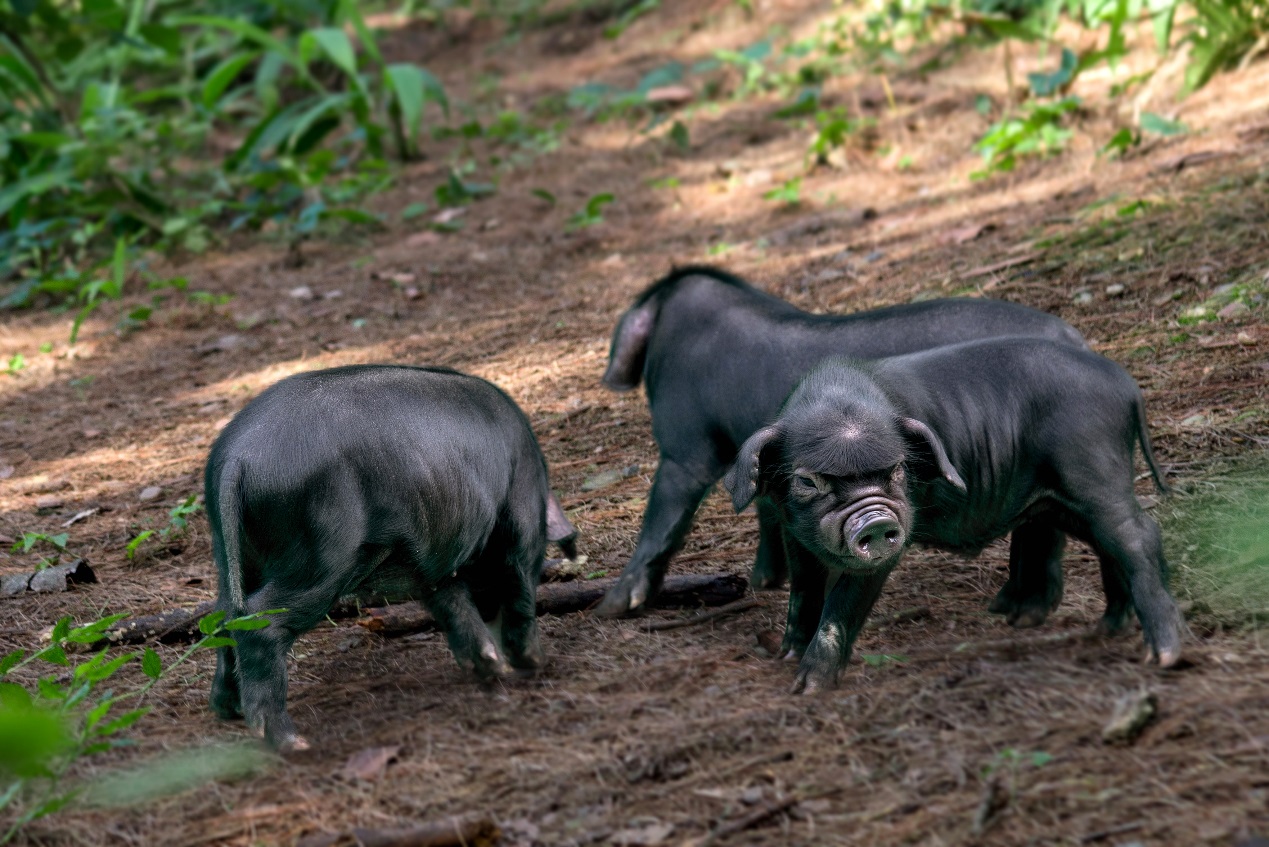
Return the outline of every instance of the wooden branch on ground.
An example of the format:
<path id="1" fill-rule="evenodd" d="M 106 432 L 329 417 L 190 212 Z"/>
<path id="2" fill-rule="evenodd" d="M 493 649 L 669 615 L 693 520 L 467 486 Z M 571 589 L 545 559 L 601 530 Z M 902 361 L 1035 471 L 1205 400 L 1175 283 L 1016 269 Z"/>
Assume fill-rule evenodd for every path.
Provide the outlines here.
<path id="1" fill-rule="evenodd" d="M 495 822 L 486 818 L 432 823 L 400 830 L 375 830 L 356 828 L 344 833 L 314 833 L 300 839 L 297 847 L 491 847 L 501 839 L 501 833 Z"/>
<path id="2" fill-rule="evenodd" d="M 643 627 L 646 632 L 663 631 L 689 627 L 705 623 L 729 615 L 738 613 L 762 604 L 757 598 L 745 598 L 708 611 L 701 612 L 688 618 L 671 620 L 647 621 Z"/>
<path id="3" fill-rule="evenodd" d="M 388 605 L 408 598 L 398 596 L 343 598 L 329 613 L 329 617 L 336 620 L 369 616 L 362 625 L 373 631 L 388 635 L 422 631 L 436 626 L 430 616 L 415 602 Z M 167 643 L 187 642 L 199 637 L 198 620 L 215 609 L 214 602 L 209 601 L 188 609 L 169 609 L 155 614 L 126 619 L 107 631 L 107 638 L 117 644 L 134 644 L 156 641 Z M 668 577 L 655 603 L 656 607 L 683 607 L 720 606 L 742 598 L 748 587 L 746 578 L 730 574 L 705 575 L 690 574 Z M 560 615 L 586 610 L 597 603 L 616 581 L 615 577 L 595 580 L 540 585 L 537 594 L 537 614 Z"/>

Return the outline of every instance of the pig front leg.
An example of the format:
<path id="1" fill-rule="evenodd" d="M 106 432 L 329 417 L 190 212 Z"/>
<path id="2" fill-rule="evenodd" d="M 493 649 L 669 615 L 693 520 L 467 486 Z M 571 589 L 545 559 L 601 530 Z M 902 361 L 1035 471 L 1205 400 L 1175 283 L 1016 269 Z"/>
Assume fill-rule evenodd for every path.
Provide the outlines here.
<path id="1" fill-rule="evenodd" d="M 782 587 L 789 575 L 790 566 L 787 558 L 778 514 L 774 506 L 765 500 L 760 500 L 757 505 L 759 525 L 759 544 L 750 579 L 751 586 L 758 590 L 770 590 Z"/>
<path id="2" fill-rule="evenodd" d="M 848 663 L 853 644 L 879 596 L 891 570 L 885 569 L 872 573 L 843 573 L 829 593 L 818 629 L 802 659 L 791 693 L 811 694 L 836 687 L 839 671 Z"/>
<path id="3" fill-rule="evenodd" d="M 790 591 L 785 633 L 780 649 L 780 656 L 789 661 L 795 661 L 802 658 L 815 635 L 823 613 L 828 575 L 825 568 L 818 558 L 807 550 L 789 533 L 785 533 L 783 541 L 790 572 Z"/>
<path id="4" fill-rule="evenodd" d="M 1040 626 L 1061 601 L 1063 590 L 1062 560 L 1065 544 L 1065 533 L 1052 526 L 1035 520 L 1018 526 L 1011 535 L 1010 548 L 1009 579 L 989 607 L 989 612 L 1005 615 L 1008 623 L 1017 628 Z"/>
<path id="5" fill-rule="evenodd" d="M 709 489 L 722 475 L 721 467 L 694 473 L 682 465 L 663 457 L 654 479 L 635 551 L 623 570 L 617 583 L 606 594 L 595 613 L 601 617 L 616 618 L 635 612 L 655 598 L 663 581 L 670 560 L 681 547 L 697 509 Z"/>

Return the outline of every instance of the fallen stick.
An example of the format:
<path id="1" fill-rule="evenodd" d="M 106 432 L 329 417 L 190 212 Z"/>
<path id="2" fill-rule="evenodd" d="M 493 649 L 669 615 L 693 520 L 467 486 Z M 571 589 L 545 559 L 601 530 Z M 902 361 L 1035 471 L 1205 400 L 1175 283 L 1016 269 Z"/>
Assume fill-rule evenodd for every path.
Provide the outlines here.
<path id="1" fill-rule="evenodd" d="M 729 615 L 739 613 L 762 604 L 757 598 L 745 598 L 708 611 L 701 612 L 688 618 L 672 620 L 649 621 L 644 624 L 644 630 L 649 632 L 656 631 L 663 631 L 694 626 Z"/>
<path id="2" fill-rule="evenodd" d="M 790 809 L 800 802 L 799 798 L 791 796 L 782 800 L 769 802 L 744 817 L 721 824 L 715 829 L 700 843 L 699 847 L 708 847 L 729 836 L 746 830 L 774 816 Z"/>
<path id="3" fill-rule="evenodd" d="M 198 620 L 215 609 L 215 602 L 209 601 L 189 609 L 174 609 L 124 620 L 105 632 L 108 640 L 120 644 L 135 644 L 156 641 L 167 643 L 187 642 L 199 637 Z M 343 598 L 328 614 L 332 620 L 356 618 L 368 612 L 372 621 L 377 618 L 384 626 L 366 623 L 367 628 L 388 635 L 422 631 L 435 626 L 430 617 L 416 602 L 390 605 L 409 598 L 397 596 Z M 702 575 L 691 574 L 667 577 L 654 607 L 684 607 L 719 606 L 740 599 L 748 588 L 747 579 L 732 574 Z M 559 615 L 582 611 L 596 604 L 615 582 L 616 578 L 540 585 L 537 594 L 537 614 Z"/>
<path id="4" fill-rule="evenodd" d="M 464 821 L 456 820 L 440 823 L 432 823 L 401 830 L 375 830 L 356 828 L 344 833 L 314 833 L 304 837 L 298 842 L 297 847 L 490 847 L 499 841 L 501 833 L 494 821 L 482 818 Z"/>
<path id="5" fill-rule="evenodd" d="M 661 608 L 676 607 L 718 606 L 730 603 L 743 595 L 747 588 L 747 581 L 742 577 L 728 574 L 716 575 L 690 575 L 667 577 L 653 606 Z M 560 615 L 583 611 L 595 605 L 616 581 L 615 577 L 581 582 L 555 583 L 539 586 L 537 594 L 537 615 Z M 357 624 L 386 637 L 436 629 L 436 624 L 430 614 L 416 602 L 381 608 L 366 608 Z"/>

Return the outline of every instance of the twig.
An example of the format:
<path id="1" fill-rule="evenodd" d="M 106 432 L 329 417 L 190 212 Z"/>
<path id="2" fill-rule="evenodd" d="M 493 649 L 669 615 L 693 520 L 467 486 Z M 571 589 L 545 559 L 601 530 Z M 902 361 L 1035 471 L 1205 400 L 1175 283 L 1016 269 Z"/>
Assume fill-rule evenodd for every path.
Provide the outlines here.
<path id="1" fill-rule="evenodd" d="M 747 610 L 762 604 L 757 598 L 745 598 L 708 611 L 701 612 L 689 618 L 670 620 L 650 621 L 644 624 L 645 631 L 662 631 L 695 626 L 715 619 Z"/>
<path id="2" fill-rule="evenodd" d="M 1106 839 L 1112 836 L 1134 831 L 1142 828 L 1146 825 L 1147 821 L 1138 821 L 1121 825 L 1085 835 L 1080 838 L 1080 843 L 1091 843 Z"/>
<path id="3" fill-rule="evenodd" d="M 700 843 L 700 847 L 708 847 L 729 836 L 741 832 L 791 808 L 800 802 L 799 798 L 791 796 L 782 800 L 769 802 L 756 810 L 741 818 L 721 824 L 714 830 Z"/>

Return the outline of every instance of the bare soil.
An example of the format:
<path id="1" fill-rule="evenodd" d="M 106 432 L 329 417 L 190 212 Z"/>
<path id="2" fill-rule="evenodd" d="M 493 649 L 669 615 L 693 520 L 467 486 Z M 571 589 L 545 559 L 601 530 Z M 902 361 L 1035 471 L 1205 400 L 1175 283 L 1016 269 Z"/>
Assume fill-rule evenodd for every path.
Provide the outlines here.
<path id="1" fill-rule="evenodd" d="M 989 122 L 973 109 L 976 94 L 1005 99 L 998 49 L 965 50 L 938 69 L 889 76 L 893 107 L 878 76 L 834 78 L 825 98 L 876 119 L 875 137 L 851 144 L 837 166 L 806 172 L 807 127 L 770 116 L 782 101 L 760 94 L 681 114 L 691 134 L 686 152 L 640 123 L 574 121 L 553 151 L 525 155 L 499 174 L 497 194 L 468 206 L 460 232 L 439 234 L 397 213 L 431 194 L 452 161 L 512 153 L 485 140 L 439 143 L 370 206 L 392 222 L 384 231 L 303 245 L 300 262 L 269 236 L 154 270 L 187 276 L 190 289 L 233 295 L 227 305 L 198 304 L 170 291 L 146 327 L 122 333 L 117 319 L 150 296 L 138 283 L 127 301 L 92 318 L 78 345 L 66 346 L 70 316 L 46 311 L 4 315 L 0 354 L 25 353 L 29 367 L 0 381 L 0 470 L 0 535 L 55 531 L 80 510 L 98 510 L 69 527 L 71 552 L 92 562 L 102 582 L 68 592 L 0 600 L 0 650 L 36 647 L 41 631 L 61 615 L 145 614 L 215 596 L 206 521 L 128 561 L 124 546 L 140 529 L 165 527 L 169 509 L 200 489 L 202 464 L 219 427 L 261 389 L 293 372 L 361 361 L 449 365 L 504 386 L 530 415 L 593 572 L 617 573 L 633 548 L 657 455 L 642 391 L 616 395 L 599 385 L 613 322 L 640 290 L 676 264 L 715 261 L 808 310 L 846 311 L 950 293 L 1004 298 L 1058 313 L 1134 374 L 1145 391 L 1156 453 L 1181 494 L 1222 460 L 1263 449 L 1269 436 L 1269 337 L 1263 307 L 1187 326 L 1182 317 L 1229 283 L 1261 283 L 1269 266 L 1269 62 L 1257 62 L 1178 102 L 1176 68 L 1141 97 L 1144 109 L 1176 115 L 1196 131 L 1174 138 L 1152 137 L 1122 160 L 1097 155 L 1136 95 L 1105 106 L 1110 76 L 1093 74 L 1076 87 L 1088 104 L 1067 152 L 982 183 L 967 178 L 981 163 L 970 147 Z M 786 593 L 759 593 L 757 608 L 703 625 L 648 633 L 638 621 L 605 622 L 584 614 L 542 619 L 550 667 L 540 679 L 484 688 L 458 670 L 438 635 L 384 639 L 344 620 L 301 638 L 291 668 L 290 711 L 315 748 L 238 781 L 219 782 L 137 808 L 72 810 L 35 824 L 24 837 L 32 844 L 286 845 L 311 832 L 398 826 L 481 814 L 499 821 L 507 844 L 655 843 L 690 844 L 750 814 L 721 844 L 1230 844 L 1269 833 L 1269 658 L 1263 633 L 1195 603 L 1184 667 L 1167 673 L 1142 664 L 1139 633 L 1108 641 L 1083 637 L 1102 610 L 1096 562 L 1084 547 L 1070 549 L 1064 605 L 1038 630 L 1014 631 L 985 608 L 1006 577 L 1007 549 L 999 544 L 973 560 L 916 550 L 893 577 L 876 614 L 927 606 L 931 614 L 866 631 L 839 691 L 819 697 L 790 697 L 791 667 L 764 657 L 760 641 L 782 630 Z M 759 2 L 753 18 L 727 2 L 665 4 L 613 42 L 582 17 L 509 36 L 495 24 L 452 16 L 445 26 L 414 24 L 387 37 L 388 54 L 424 60 L 483 120 L 595 79 L 630 89 L 651 68 L 753 43 L 776 26 L 805 35 L 831 12 L 826 3 Z M 217 722 L 205 706 L 214 657 L 206 654 L 154 690 L 132 747 L 93 760 L 77 775 L 85 780 L 168 751 L 245 739 L 242 726 Z M 748 573 L 757 527 L 715 492 L 702 509 L 676 571 Z M 1132 745 L 1105 744 L 1101 731 L 1123 695 L 1154 693 L 1159 714 Z M 383 744 L 402 748 L 378 780 L 341 776 L 348 756 Z M 600 225 L 568 232 L 565 219 L 599 191 L 615 195 Z M 761 195 L 802 173 L 802 203 L 790 209 Z M 634 477 L 585 493 L 584 479 L 634 464 Z M 35 557 L 0 552 L 0 574 L 31 569 Z M 993 795 L 1000 810 L 976 833 L 976 811 Z M 1017 79 L 1047 60 L 1015 54 Z M 1143 45 L 1123 73 L 1155 61 Z"/>

